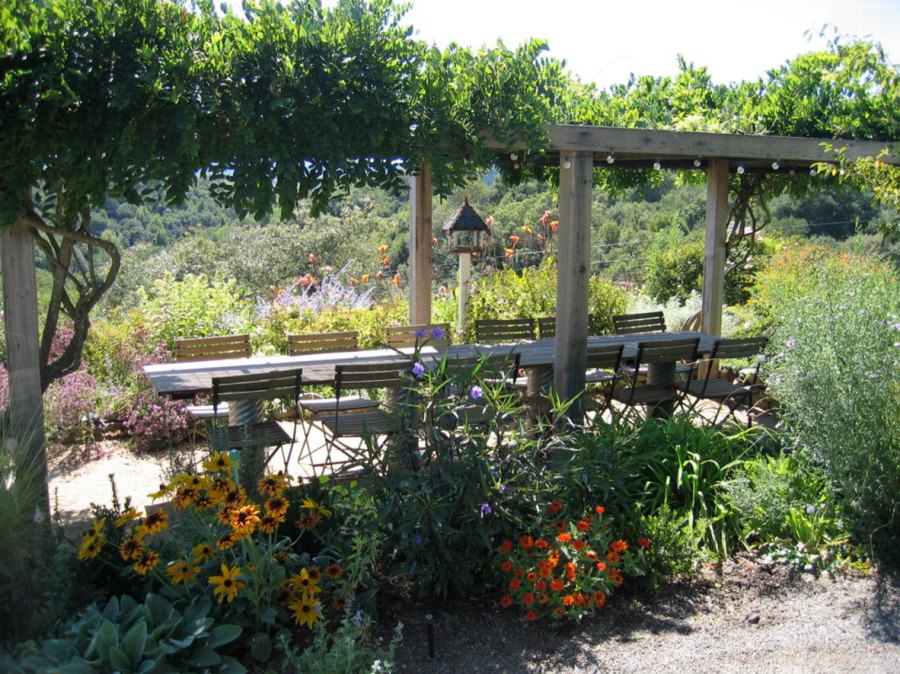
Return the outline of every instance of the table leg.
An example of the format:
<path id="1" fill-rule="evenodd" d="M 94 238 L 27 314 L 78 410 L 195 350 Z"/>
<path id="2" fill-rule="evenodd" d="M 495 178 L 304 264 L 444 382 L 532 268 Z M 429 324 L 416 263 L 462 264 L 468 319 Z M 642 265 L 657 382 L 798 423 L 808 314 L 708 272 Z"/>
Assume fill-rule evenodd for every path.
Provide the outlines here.
<path id="1" fill-rule="evenodd" d="M 674 390 L 675 384 L 676 367 L 675 363 L 648 363 L 647 380 L 648 385 Z M 668 401 L 653 406 L 652 415 L 657 418 L 667 418 L 673 415 L 675 405 L 675 401 Z"/>

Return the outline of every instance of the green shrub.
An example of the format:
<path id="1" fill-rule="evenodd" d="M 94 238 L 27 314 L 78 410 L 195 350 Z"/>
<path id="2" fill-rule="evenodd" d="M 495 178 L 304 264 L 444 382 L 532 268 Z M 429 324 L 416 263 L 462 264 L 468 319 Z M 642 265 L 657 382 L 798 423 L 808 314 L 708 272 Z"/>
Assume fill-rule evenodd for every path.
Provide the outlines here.
<path id="1" fill-rule="evenodd" d="M 787 429 L 821 466 L 852 512 L 861 543 L 874 543 L 883 554 L 900 554 L 900 351 L 897 346 L 900 335 L 900 285 L 896 273 L 886 266 L 853 256 L 818 255 L 809 252 L 796 260 L 803 263 L 801 268 L 787 267 L 785 277 L 798 280 L 796 291 L 788 283 L 767 292 L 766 303 L 775 326 L 770 343 L 770 357 L 763 372 Z"/>
<path id="2" fill-rule="evenodd" d="M 204 275 L 188 275 L 179 281 L 168 274 L 154 281 L 149 292 L 139 290 L 143 310 L 152 329 L 151 341 L 164 341 L 168 349 L 174 350 L 174 339 L 183 338 L 203 337 L 250 332 L 248 307 L 237 294 L 235 281 L 219 278 L 209 279 Z"/>
<path id="3" fill-rule="evenodd" d="M 508 269 L 479 277 L 472 284 L 473 289 L 468 302 L 468 324 L 464 332 L 467 341 L 474 339 L 474 321 L 480 319 L 528 317 L 533 318 L 556 315 L 557 271 L 551 260 L 538 267 L 529 267 L 519 271 Z M 591 327 L 595 333 L 612 332 L 612 315 L 625 312 L 626 302 L 626 292 L 618 286 L 598 277 L 592 277 L 589 282 L 588 312 L 593 316 L 594 322 Z"/>

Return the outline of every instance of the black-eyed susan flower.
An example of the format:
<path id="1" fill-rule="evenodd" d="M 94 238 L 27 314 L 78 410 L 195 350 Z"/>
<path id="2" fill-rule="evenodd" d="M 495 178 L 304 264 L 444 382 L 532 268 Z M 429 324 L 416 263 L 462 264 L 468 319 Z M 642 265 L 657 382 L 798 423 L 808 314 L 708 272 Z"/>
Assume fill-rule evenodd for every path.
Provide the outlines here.
<path id="1" fill-rule="evenodd" d="M 83 540 L 85 540 L 96 537 L 99 537 L 106 522 L 106 518 L 101 518 L 101 519 L 94 521 L 88 529 L 82 534 Z"/>
<path id="2" fill-rule="evenodd" d="M 230 519 L 230 524 L 234 532 L 240 536 L 247 536 L 253 533 L 260 522 L 259 513 L 257 506 L 252 504 L 232 509 Z"/>
<path id="3" fill-rule="evenodd" d="M 193 547 L 193 557 L 195 561 L 201 563 L 216 556 L 216 552 L 213 546 L 207 543 L 202 543 Z"/>
<path id="4" fill-rule="evenodd" d="M 314 529 L 321 520 L 321 516 L 318 512 L 312 511 L 298 518 L 296 525 L 303 530 L 308 531 Z"/>
<path id="5" fill-rule="evenodd" d="M 208 493 L 216 503 L 220 503 L 226 494 L 236 489 L 236 486 L 232 480 L 226 477 L 220 476 L 213 478 L 208 487 Z"/>
<path id="6" fill-rule="evenodd" d="M 148 514 L 143 520 L 136 530 L 136 535 L 143 536 L 155 534 L 165 530 L 169 524 L 169 520 L 167 512 L 160 508 Z"/>
<path id="7" fill-rule="evenodd" d="M 263 477 L 259 482 L 257 486 L 258 493 L 264 496 L 274 496 L 282 494 L 289 485 L 289 477 L 281 472 L 277 474 L 270 474 Z"/>
<path id="8" fill-rule="evenodd" d="M 169 495 L 173 488 L 170 484 L 160 484 L 158 491 L 148 494 L 148 497 L 155 500 L 158 499 L 163 498 Z"/>
<path id="9" fill-rule="evenodd" d="M 141 575 L 145 575 L 159 563 L 160 558 L 158 553 L 152 550 L 145 550 L 143 554 L 134 563 L 133 568 L 135 572 Z"/>
<path id="10" fill-rule="evenodd" d="M 208 460 L 204 461 L 202 465 L 204 470 L 210 473 L 221 473 L 230 474 L 233 469 L 233 461 L 227 452 L 214 452 Z"/>
<path id="11" fill-rule="evenodd" d="M 194 507 L 198 510 L 208 510 L 212 508 L 215 504 L 213 500 L 209 495 L 205 494 L 200 494 L 194 501 Z"/>
<path id="12" fill-rule="evenodd" d="M 77 557 L 80 560 L 84 560 L 96 557 L 102 549 L 106 541 L 102 535 L 96 534 L 92 536 L 84 538 L 80 547 Z"/>
<path id="13" fill-rule="evenodd" d="M 305 568 L 288 580 L 291 588 L 299 592 L 310 595 L 315 595 L 321 592 L 321 589 L 318 585 L 318 581 L 311 577 L 308 570 Z"/>
<path id="14" fill-rule="evenodd" d="M 218 539 L 216 543 L 218 549 L 223 550 L 229 549 L 241 538 L 233 532 L 229 532 Z"/>
<path id="15" fill-rule="evenodd" d="M 276 517 L 282 517 L 286 514 L 290 506 L 289 501 L 280 495 L 274 495 L 267 500 L 264 505 L 266 512 Z"/>
<path id="16" fill-rule="evenodd" d="M 229 603 L 233 601 L 237 595 L 240 589 L 246 587 L 246 583 L 238 578 L 242 570 L 239 566 L 230 568 L 224 562 L 221 566 L 221 575 L 211 576 L 208 583 L 214 585 L 213 592 L 220 604 L 224 601 Z"/>
<path id="17" fill-rule="evenodd" d="M 130 521 L 135 520 L 141 518 L 139 513 L 134 507 L 130 507 L 125 511 L 116 519 L 114 523 L 116 528 L 120 528 L 126 524 Z"/>
<path id="18" fill-rule="evenodd" d="M 122 541 L 119 548 L 120 555 L 123 560 L 128 561 L 138 559 L 143 554 L 145 547 L 145 543 L 142 539 L 135 537 L 131 537 Z"/>
<path id="19" fill-rule="evenodd" d="M 330 580 L 334 581 L 339 579 L 343 576 L 344 572 L 343 567 L 339 564 L 335 562 L 331 562 L 325 567 L 324 572 L 325 577 Z"/>
<path id="20" fill-rule="evenodd" d="M 192 504 L 199 495 L 199 490 L 193 487 L 186 486 L 178 489 L 172 500 L 174 507 L 178 510 L 183 510 Z"/>
<path id="21" fill-rule="evenodd" d="M 332 514 L 330 510 L 320 505 L 312 499 L 307 497 L 301 502 L 301 507 L 317 513 L 324 517 L 328 517 Z"/>
<path id="22" fill-rule="evenodd" d="M 317 583 L 321 581 L 321 570 L 318 566 L 313 564 L 305 568 L 311 580 Z"/>
<path id="23" fill-rule="evenodd" d="M 308 595 L 302 595 L 289 604 L 289 607 L 292 611 L 294 620 L 300 625 L 304 625 L 311 630 L 319 619 L 318 602 L 315 597 Z"/>
<path id="24" fill-rule="evenodd" d="M 180 560 L 172 563 L 166 568 L 166 572 L 171 579 L 172 583 L 176 585 L 185 582 L 190 582 L 201 571 L 200 567 L 190 565 L 186 561 Z"/>
<path id="25" fill-rule="evenodd" d="M 273 534 L 277 531 L 278 526 L 284 521 L 284 517 L 276 517 L 271 514 L 264 514 L 260 519 L 260 528 L 264 533 Z"/>

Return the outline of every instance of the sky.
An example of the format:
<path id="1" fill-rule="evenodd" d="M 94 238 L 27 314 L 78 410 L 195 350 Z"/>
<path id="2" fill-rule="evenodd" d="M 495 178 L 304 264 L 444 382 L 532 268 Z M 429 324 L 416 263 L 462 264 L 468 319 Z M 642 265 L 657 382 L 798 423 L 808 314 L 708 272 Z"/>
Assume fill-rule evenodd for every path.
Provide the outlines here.
<path id="1" fill-rule="evenodd" d="M 411 0 L 413 6 L 406 17 L 420 39 L 444 47 L 452 41 L 474 48 L 502 39 L 506 47 L 514 47 L 532 36 L 549 42 L 551 56 L 567 61 L 568 69 L 585 82 L 594 82 L 601 88 L 628 81 L 629 74 L 663 76 L 677 74 L 679 53 L 696 66 L 707 66 L 714 83 L 725 84 L 758 78 L 802 53 L 823 50 L 836 29 L 840 35 L 864 37 L 881 43 L 894 63 L 900 62 L 900 0 L 587 0 Z M 826 37 L 819 37 L 823 27 L 827 25 Z"/>

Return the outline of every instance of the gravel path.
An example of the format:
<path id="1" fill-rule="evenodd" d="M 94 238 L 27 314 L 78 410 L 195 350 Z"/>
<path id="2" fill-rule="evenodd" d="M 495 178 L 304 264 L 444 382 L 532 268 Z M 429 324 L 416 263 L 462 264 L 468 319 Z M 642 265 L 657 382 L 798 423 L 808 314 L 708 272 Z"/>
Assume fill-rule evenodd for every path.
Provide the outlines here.
<path id="1" fill-rule="evenodd" d="M 725 564 L 720 574 L 708 570 L 699 580 L 648 596 L 613 596 L 602 614 L 581 625 L 553 631 L 544 626 L 524 623 L 508 612 L 493 608 L 424 606 L 393 613 L 407 625 L 400 653 L 400 671 L 422 673 L 470 672 L 639 673 L 655 672 L 766 673 L 803 673 L 862 672 L 869 674 L 900 673 L 900 589 L 897 582 L 879 576 L 847 575 L 817 577 L 792 573 L 786 566 L 765 567 L 748 555 Z M 429 662 L 422 615 L 429 610 L 436 615 L 436 659 Z"/>

